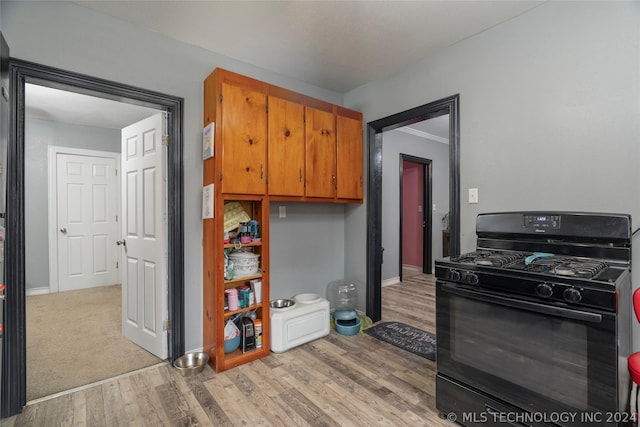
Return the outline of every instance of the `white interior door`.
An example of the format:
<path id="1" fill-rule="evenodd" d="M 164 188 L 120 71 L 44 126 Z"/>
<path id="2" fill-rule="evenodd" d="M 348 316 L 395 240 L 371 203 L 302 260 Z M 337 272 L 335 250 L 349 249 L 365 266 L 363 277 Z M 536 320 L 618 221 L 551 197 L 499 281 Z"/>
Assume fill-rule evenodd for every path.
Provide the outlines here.
<path id="1" fill-rule="evenodd" d="M 167 334 L 163 327 L 167 314 L 167 298 L 166 225 L 165 221 L 166 203 L 165 151 L 162 141 L 164 112 L 129 126 L 122 130 L 122 150 L 121 154 L 122 188 L 121 194 L 122 222 L 122 296 L 123 335 L 148 351 L 163 359 L 167 358 Z"/>
<path id="2" fill-rule="evenodd" d="M 118 226 L 116 218 L 118 214 L 117 202 L 118 178 L 116 174 L 117 160 L 113 158 L 56 153 L 56 192 L 58 280 L 58 291 L 67 291 L 114 284 L 118 283 L 118 253 L 113 245 L 118 235 Z"/>

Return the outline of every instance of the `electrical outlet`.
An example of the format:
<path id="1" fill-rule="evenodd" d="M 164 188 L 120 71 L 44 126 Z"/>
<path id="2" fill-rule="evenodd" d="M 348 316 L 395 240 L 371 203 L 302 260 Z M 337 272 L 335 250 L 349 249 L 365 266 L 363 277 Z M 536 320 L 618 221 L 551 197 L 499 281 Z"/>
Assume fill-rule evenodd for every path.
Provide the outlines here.
<path id="1" fill-rule="evenodd" d="M 478 202 L 478 189 L 476 188 L 469 188 L 468 193 L 468 203 L 473 204 L 477 204 Z"/>

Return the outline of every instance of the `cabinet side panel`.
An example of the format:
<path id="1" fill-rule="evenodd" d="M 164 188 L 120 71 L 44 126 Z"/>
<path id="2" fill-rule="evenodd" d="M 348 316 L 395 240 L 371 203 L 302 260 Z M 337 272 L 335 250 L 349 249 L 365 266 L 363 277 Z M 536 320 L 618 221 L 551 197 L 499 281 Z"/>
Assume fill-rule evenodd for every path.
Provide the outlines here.
<path id="1" fill-rule="evenodd" d="M 341 116 L 337 116 L 336 126 L 337 130 L 337 197 L 347 199 L 362 199 L 363 195 L 363 150 L 362 121 Z"/>
<path id="2" fill-rule="evenodd" d="M 216 294 L 215 290 L 216 264 L 216 222 L 220 215 L 219 202 L 219 189 L 215 179 L 217 169 L 216 164 L 219 160 L 219 156 L 214 152 L 214 157 L 203 161 L 203 186 L 215 183 L 214 200 L 214 219 L 203 219 L 203 235 L 202 239 L 203 251 L 203 350 L 209 355 L 211 364 L 215 367 L 217 359 L 216 354 L 217 347 L 215 343 L 219 334 L 216 329 L 219 314 L 216 310 Z M 204 82 L 204 96 L 203 127 L 216 121 L 218 90 L 217 72 L 215 70 Z M 218 149 L 214 143 L 214 150 Z"/>

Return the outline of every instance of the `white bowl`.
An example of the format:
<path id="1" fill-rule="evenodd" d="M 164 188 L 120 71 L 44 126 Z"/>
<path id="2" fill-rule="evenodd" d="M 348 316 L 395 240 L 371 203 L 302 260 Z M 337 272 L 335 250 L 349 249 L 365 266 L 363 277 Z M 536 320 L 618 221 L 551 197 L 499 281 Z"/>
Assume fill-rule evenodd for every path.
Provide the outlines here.
<path id="1" fill-rule="evenodd" d="M 258 273 L 259 267 L 259 259 L 260 255 L 248 252 L 237 252 L 229 254 L 229 259 L 233 262 L 234 268 L 234 273 L 236 277 L 242 277 L 254 275 Z"/>
<path id="2" fill-rule="evenodd" d="M 296 302 L 306 304 L 315 303 L 321 300 L 322 299 L 320 295 L 319 294 L 311 293 L 302 293 L 304 294 L 299 294 L 294 296 L 294 299 Z"/>

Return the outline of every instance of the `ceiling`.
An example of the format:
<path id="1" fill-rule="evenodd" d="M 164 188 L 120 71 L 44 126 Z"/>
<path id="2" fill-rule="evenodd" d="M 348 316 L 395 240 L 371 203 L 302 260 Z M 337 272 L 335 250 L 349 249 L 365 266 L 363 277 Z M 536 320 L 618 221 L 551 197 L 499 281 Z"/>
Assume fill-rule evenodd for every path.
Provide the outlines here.
<path id="1" fill-rule="evenodd" d="M 445 48 L 538 6 L 544 1 L 496 1 L 221 1 L 171 0 L 167 1 L 78 1 L 74 3 L 168 37 L 323 88 L 343 93 L 374 80 L 395 74 L 413 63 L 435 54 Z M 26 117 L 111 128 L 121 128 L 153 114 L 156 110 L 28 84 L 26 100 Z M 415 131 L 447 139 L 448 121 L 441 131 L 430 127 Z M 428 125 L 434 125 L 439 120 L 429 120 Z"/>
<path id="2" fill-rule="evenodd" d="M 155 114 L 158 110 L 86 95 L 60 90 L 28 83 L 25 87 L 25 117 L 30 118 L 81 125 L 115 129 L 120 129 Z"/>
<path id="3" fill-rule="evenodd" d="M 293 1 L 91 1 L 74 1 L 83 6 L 177 40 L 323 88 L 344 93 L 371 81 L 395 74 L 406 67 L 458 42 L 521 14 L 543 3 L 543 1 L 508 0 L 496 1 Z"/>

